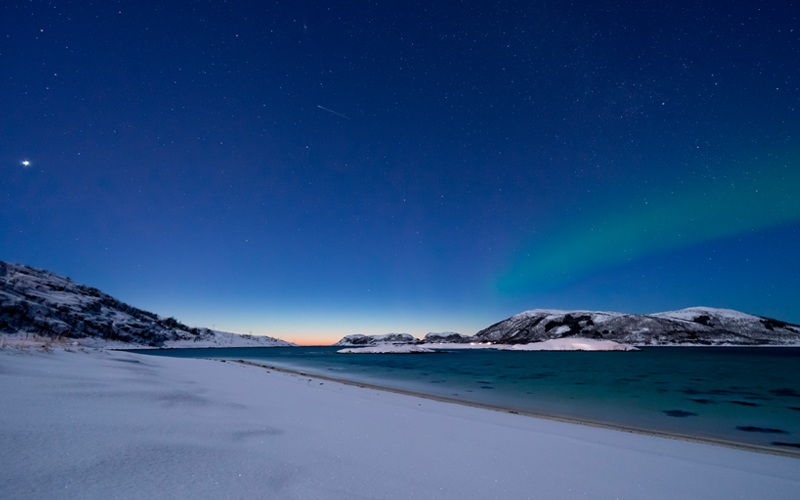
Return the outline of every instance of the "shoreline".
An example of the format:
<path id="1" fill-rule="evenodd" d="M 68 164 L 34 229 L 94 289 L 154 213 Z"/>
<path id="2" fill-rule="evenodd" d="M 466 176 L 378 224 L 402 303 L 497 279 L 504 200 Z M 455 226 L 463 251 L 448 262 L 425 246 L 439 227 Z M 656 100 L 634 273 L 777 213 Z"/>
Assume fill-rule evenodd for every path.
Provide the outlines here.
<path id="1" fill-rule="evenodd" d="M 149 346 L 124 347 L 111 347 L 107 349 L 118 351 L 159 350 L 195 349 L 199 350 L 210 349 L 266 348 L 311 348 L 315 347 L 332 348 L 349 348 L 370 347 L 375 345 L 354 345 L 318 344 L 275 345 L 253 346 L 248 345 L 228 346 L 224 345 L 200 346 L 190 344 L 186 346 L 153 347 Z M 685 343 L 681 344 L 629 344 L 639 349 L 644 348 L 689 348 L 693 347 L 702 348 L 800 348 L 800 343 L 784 344 L 692 344 Z M 447 349 L 478 349 L 497 350 L 496 346 L 488 346 L 457 347 L 447 343 Z M 433 347 L 444 343 L 418 343 L 412 345 Z M 498 344 L 502 345 L 512 345 L 510 344 Z M 467 346 L 471 344 L 463 344 Z"/>
<path id="2" fill-rule="evenodd" d="M 548 418 L 526 418 L 500 409 L 483 407 L 379 386 L 310 375 L 304 366 L 287 366 L 288 370 L 230 359 L 163 357 L 101 349 L 0 349 L 0 410 L 4 424 L 0 430 L 0 498 L 99 500 L 109 498 L 258 498 L 351 500 L 355 498 L 480 500 L 490 498 L 582 500 L 586 498 L 671 500 L 678 497 L 726 500 L 733 498 L 793 498 L 800 487 L 800 461 L 787 457 L 612 430 L 586 425 L 571 425 Z"/>
<path id="3" fill-rule="evenodd" d="M 612 430 L 641 435 L 716 446 L 769 455 L 800 459 L 800 454 L 764 446 L 753 445 L 718 439 L 679 434 L 621 425 L 610 422 L 594 421 L 559 415 L 532 412 L 483 403 L 473 402 L 445 396 L 438 396 L 410 390 L 394 388 L 371 383 L 361 382 L 322 375 L 241 360 L 231 360 L 215 359 L 215 361 L 226 363 L 236 363 L 274 371 L 338 383 L 345 385 L 410 396 L 418 398 L 505 413 L 571 424 Z"/>

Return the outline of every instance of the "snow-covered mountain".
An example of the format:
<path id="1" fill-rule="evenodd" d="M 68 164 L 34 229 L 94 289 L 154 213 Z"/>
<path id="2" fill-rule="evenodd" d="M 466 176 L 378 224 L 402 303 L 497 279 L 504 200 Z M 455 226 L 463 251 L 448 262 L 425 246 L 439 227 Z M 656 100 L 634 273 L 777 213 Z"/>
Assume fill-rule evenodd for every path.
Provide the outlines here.
<path id="1" fill-rule="evenodd" d="M 423 343 L 467 343 L 474 342 L 474 337 L 454 332 L 443 332 L 439 333 L 435 332 L 430 332 L 422 340 Z"/>
<path id="2" fill-rule="evenodd" d="M 406 333 L 394 333 L 379 335 L 369 335 L 357 334 L 345 336 L 333 346 L 369 346 L 394 345 L 432 343 L 468 343 L 474 341 L 473 337 L 453 332 L 441 332 L 443 333 L 430 332 L 421 340 Z"/>
<path id="3" fill-rule="evenodd" d="M 473 341 L 518 344 L 570 337 L 610 340 L 624 344 L 647 345 L 800 345 L 800 326 L 772 319 L 725 309 L 695 307 L 681 310 L 647 315 L 586 311 L 534 310 L 523 312 L 480 331 L 473 337 Z"/>
<path id="4" fill-rule="evenodd" d="M 57 339 L 76 339 L 88 345 L 129 344 L 156 347 L 203 347 L 286 346 L 294 344 L 270 337 L 262 336 L 241 335 L 202 328 L 191 328 L 172 318 L 164 318 L 153 313 L 137 309 L 91 287 L 76 284 L 71 279 L 46 271 L 0 261 L 0 331 L 6 335 L 25 336 L 32 335 Z"/>
<path id="5" fill-rule="evenodd" d="M 390 333 L 381 335 L 368 335 L 358 334 L 348 335 L 344 337 L 339 341 L 332 345 L 337 346 L 374 346 L 384 344 L 418 344 L 420 340 L 406 333 Z"/>

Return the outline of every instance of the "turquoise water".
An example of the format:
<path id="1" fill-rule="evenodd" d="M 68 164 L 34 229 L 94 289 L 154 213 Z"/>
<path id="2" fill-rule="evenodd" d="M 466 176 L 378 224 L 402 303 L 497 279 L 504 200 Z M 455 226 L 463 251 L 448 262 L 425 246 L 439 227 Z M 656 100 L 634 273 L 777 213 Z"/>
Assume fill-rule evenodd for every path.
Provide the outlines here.
<path id="1" fill-rule="evenodd" d="M 518 352 L 483 350 L 454 350 L 443 353 L 403 355 L 369 354 L 338 354 L 333 347 L 295 347 L 287 348 L 177 349 L 139 352 L 152 355 L 242 360 L 359 382 L 364 382 L 516 410 L 652 431 L 761 446 L 800 457 L 800 348 L 651 347 L 634 352 Z"/>

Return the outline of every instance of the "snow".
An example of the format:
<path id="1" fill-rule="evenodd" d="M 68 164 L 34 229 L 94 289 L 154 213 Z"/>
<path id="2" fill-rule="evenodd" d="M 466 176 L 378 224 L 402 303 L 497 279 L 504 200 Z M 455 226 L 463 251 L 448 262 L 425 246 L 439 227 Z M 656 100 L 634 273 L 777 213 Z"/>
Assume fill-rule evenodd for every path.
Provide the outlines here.
<path id="1" fill-rule="evenodd" d="M 393 345 L 389 344 L 385 344 L 360 348 L 349 348 L 336 351 L 340 353 L 391 353 L 395 354 L 408 353 L 421 353 L 442 352 L 446 350 L 459 349 L 497 349 L 510 348 L 511 346 L 487 343 L 459 343 L 437 342 L 435 343 L 428 343 L 420 345 L 404 344 Z"/>
<path id="2" fill-rule="evenodd" d="M 370 335 L 371 338 L 378 342 L 387 342 L 396 341 L 393 339 L 401 339 L 409 341 L 413 341 L 418 340 L 409 334 L 405 333 L 388 333 L 390 334 L 374 335 Z"/>
<path id="3" fill-rule="evenodd" d="M 568 314 L 575 316 L 588 315 L 593 316 L 597 315 L 601 321 L 613 318 L 625 316 L 626 314 L 622 313 L 597 311 L 577 310 L 566 310 L 544 309 L 535 309 L 533 310 L 528 310 L 513 316 L 509 319 L 517 318 L 518 319 L 543 316 L 548 317 L 562 317 Z"/>
<path id="4" fill-rule="evenodd" d="M 557 327 L 553 332 L 554 334 L 559 335 L 563 335 L 569 332 L 571 328 L 569 325 L 564 325 Z"/>
<path id="5" fill-rule="evenodd" d="M 53 499 L 214 498 L 433 499 L 554 499 L 795 498 L 800 488 L 800 460 L 516 415 L 320 380 L 238 364 L 208 360 L 167 358 L 83 348 L 46 353 L 8 348 L 0 352 L 0 498 Z"/>
<path id="6" fill-rule="evenodd" d="M 375 353 L 388 354 L 411 353 L 426 353 L 437 352 L 431 349 L 409 344 L 402 344 L 398 345 L 388 344 L 382 344 L 374 346 L 342 349 L 337 351 L 339 353 Z"/>
<path id="7" fill-rule="evenodd" d="M 208 330 L 211 334 L 199 340 L 166 340 L 159 348 L 141 344 L 104 339 L 99 337 L 86 337 L 78 339 L 63 338 L 56 341 L 52 339 L 33 335 L 18 334 L 4 335 L 0 336 L 0 344 L 17 345 L 41 345 L 47 343 L 57 345 L 71 345 L 94 348 L 127 350 L 132 349 L 141 350 L 179 348 L 216 348 L 239 347 L 280 347 L 295 346 L 295 344 L 266 336 L 250 335 L 244 335 L 214 330 Z"/>
<path id="8" fill-rule="evenodd" d="M 345 336 L 333 345 L 338 346 L 358 346 L 375 345 L 397 343 L 397 344 L 414 343 L 419 343 L 418 339 L 406 333 L 388 333 L 390 334 L 374 335 L 354 334 Z"/>
<path id="9" fill-rule="evenodd" d="M 471 340 L 471 336 L 455 332 L 430 332 L 425 335 L 422 341 L 424 343 L 432 343 L 453 341 L 462 342 L 468 342 Z"/>
<path id="10" fill-rule="evenodd" d="M 561 351 L 565 350 L 570 351 L 619 351 L 640 350 L 630 345 L 623 344 L 608 340 L 599 340 L 580 338 L 561 338 L 544 341 L 525 344 L 520 344 L 509 346 L 509 350 L 540 351 Z"/>
<path id="11" fill-rule="evenodd" d="M 46 271 L 0 261 L 0 325 L 14 325 L 16 336 L 27 338 L 31 335 L 43 335 L 55 340 L 77 338 L 87 346 L 125 348 L 126 344 L 153 347 L 243 347 L 292 345 L 279 339 L 239 335 L 186 326 L 174 319 L 137 309 L 93 288 L 76 284 L 71 280 Z M 490 326 L 471 336 L 454 333 L 429 333 L 422 341 L 406 333 L 392 333 L 381 335 L 348 335 L 334 345 L 345 347 L 361 347 L 385 344 L 427 344 L 445 342 L 467 343 L 471 342 L 514 343 L 544 341 L 555 337 L 577 335 L 639 345 L 800 345 L 800 326 L 731 310 L 702 307 L 649 315 L 643 315 L 577 310 L 572 311 L 541 309 L 527 311 Z"/>
<path id="12" fill-rule="evenodd" d="M 339 350 L 338 353 L 412 353 L 439 352 L 443 350 L 464 349 L 486 349 L 524 351 L 620 351 L 639 350 L 635 347 L 607 340 L 597 340 L 573 337 L 521 344 L 464 343 L 438 343 L 422 344 L 426 347 L 411 345 L 385 345 L 361 348 L 352 348 Z"/>
<path id="13" fill-rule="evenodd" d="M 27 338 L 33 335 L 46 335 L 52 339 L 77 338 L 86 345 L 97 347 L 131 348 L 137 345 L 159 347 L 258 347 L 295 345 L 284 341 L 265 336 L 241 335 L 202 328 L 191 328 L 175 320 L 137 309 L 93 288 L 79 285 L 69 279 L 46 271 L 0 261 L 0 324 L 15 325 L 17 337 Z"/>
<path id="14" fill-rule="evenodd" d="M 692 307 L 675 311 L 671 311 L 652 314 L 650 316 L 672 319 L 676 319 L 692 321 L 699 316 L 705 315 L 713 317 L 716 316 L 727 319 L 736 320 L 757 321 L 762 318 L 748 314 L 733 310 L 705 307 Z"/>
<path id="15" fill-rule="evenodd" d="M 797 345 L 800 341 L 800 326 L 788 324 L 778 320 L 751 315 L 732 310 L 703 307 L 694 307 L 689 309 L 646 315 L 586 311 L 536 310 L 526 311 L 479 331 L 474 337 L 476 341 L 513 342 L 546 340 L 555 336 L 578 335 L 590 338 L 602 338 L 628 344 L 643 345 Z"/>

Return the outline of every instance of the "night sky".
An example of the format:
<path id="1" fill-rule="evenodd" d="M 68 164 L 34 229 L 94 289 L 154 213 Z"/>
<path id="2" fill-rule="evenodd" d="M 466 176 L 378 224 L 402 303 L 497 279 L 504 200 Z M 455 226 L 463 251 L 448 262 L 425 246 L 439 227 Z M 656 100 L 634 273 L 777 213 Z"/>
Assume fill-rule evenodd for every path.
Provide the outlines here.
<path id="1" fill-rule="evenodd" d="M 0 259 L 46 269 L 97 288 L 135 306 L 197 326 L 271 335 L 300 342 L 330 342 L 351 333 L 455 331 L 469 334 L 526 309 L 547 308 L 650 313 L 700 305 L 735 309 L 800 324 L 800 3 L 786 1 L 599 2 L 595 1 L 179 1 L 19 1 L 2 2 L 0 21 Z"/>

